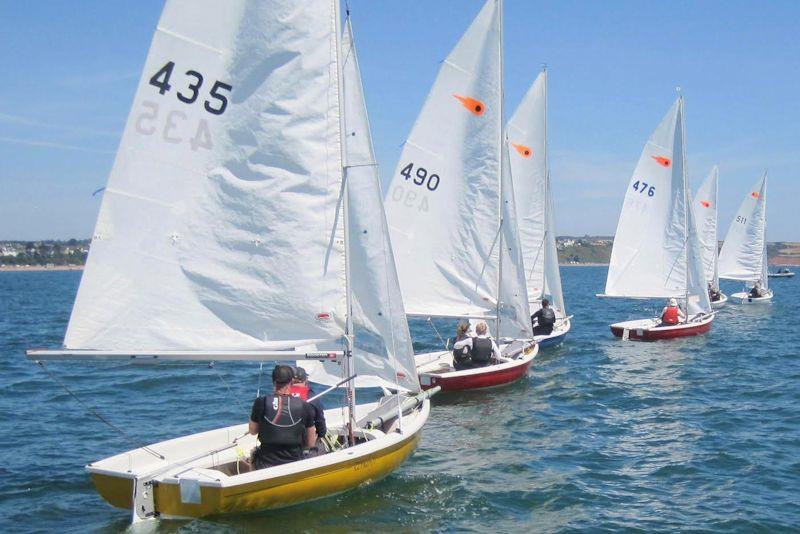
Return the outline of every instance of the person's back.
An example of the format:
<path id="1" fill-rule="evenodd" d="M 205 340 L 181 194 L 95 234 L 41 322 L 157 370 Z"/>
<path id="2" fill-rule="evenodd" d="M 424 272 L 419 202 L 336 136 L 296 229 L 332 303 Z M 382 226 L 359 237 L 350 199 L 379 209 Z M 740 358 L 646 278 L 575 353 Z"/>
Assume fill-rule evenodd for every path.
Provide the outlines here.
<path id="1" fill-rule="evenodd" d="M 552 333 L 556 320 L 556 316 L 547 299 L 543 299 L 541 308 L 531 316 L 531 320 L 533 328 L 534 335 L 548 335 Z"/>
<path id="2" fill-rule="evenodd" d="M 251 410 L 249 432 L 258 435 L 260 445 L 253 454 L 253 464 L 256 469 L 279 465 L 303 459 L 303 446 L 312 446 L 316 439 L 314 428 L 313 408 L 307 402 L 291 394 L 293 371 L 291 367 L 279 364 L 273 371 L 273 383 L 276 391 L 271 395 L 266 395 L 256 399 Z"/>
<path id="3" fill-rule="evenodd" d="M 472 337 L 472 345 L 471 358 L 473 363 L 479 366 L 488 365 L 491 361 L 493 353 L 493 343 L 491 339 L 479 337 Z"/>

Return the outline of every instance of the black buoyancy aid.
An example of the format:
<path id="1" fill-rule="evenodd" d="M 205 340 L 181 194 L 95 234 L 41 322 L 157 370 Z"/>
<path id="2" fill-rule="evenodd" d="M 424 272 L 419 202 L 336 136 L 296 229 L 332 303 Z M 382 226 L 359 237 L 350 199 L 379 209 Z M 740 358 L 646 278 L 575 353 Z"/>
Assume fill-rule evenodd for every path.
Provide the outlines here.
<path id="1" fill-rule="evenodd" d="M 550 307 L 546 308 L 542 308 L 540 317 L 538 323 L 543 326 L 554 325 L 556 318 L 554 311 Z"/>
<path id="2" fill-rule="evenodd" d="M 492 339 L 487 338 L 472 337 L 472 345 L 471 358 L 473 362 L 488 362 L 492 359 L 493 352 Z"/>
<path id="3" fill-rule="evenodd" d="M 264 413 L 263 420 L 259 422 L 259 440 L 262 446 L 293 447 L 303 447 L 305 430 L 303 417 L 304 407 L 304 402 L 299 398 L 287 395 L 264 396 Z"/>

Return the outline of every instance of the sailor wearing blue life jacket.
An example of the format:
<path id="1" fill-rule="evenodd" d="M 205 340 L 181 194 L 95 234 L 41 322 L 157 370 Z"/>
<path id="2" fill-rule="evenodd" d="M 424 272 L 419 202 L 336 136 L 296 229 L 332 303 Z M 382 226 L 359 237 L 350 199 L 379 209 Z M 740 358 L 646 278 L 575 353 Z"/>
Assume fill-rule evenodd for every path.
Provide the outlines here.
<path id="1" fill-rule="evenodd" d="M 467 348 L 469 352 L 469 361 L 464 361 L 455 365 L 456 370 L 475 368 L 486 366 L 492 364 L 493 360 L 500 357 L 501 353 L 497 345 L 487 334 L 488 328 L 485 322 L 479 322 L 475 328 L 476 336 L 472 337 L 467 337 L 454 343 L 453 348 L 456 352 Z"/>
<path id="2" fill-rule="evenodd" d="M 249 434 L 258 435 L 260 446 L 253 452 L 252 463 L 256 469 L 280 465 L 303 459 L 303 447 L 315 447 L 317 436 L 314 421 L 314 408 L 302 399 L 291 395 L 291 390 L 294 374 L 292 367 L 285 365 L 277 365 L 272 374 L 274 394 L 260 397 L 255 400 L 252 408 L 249 425 Z"/>

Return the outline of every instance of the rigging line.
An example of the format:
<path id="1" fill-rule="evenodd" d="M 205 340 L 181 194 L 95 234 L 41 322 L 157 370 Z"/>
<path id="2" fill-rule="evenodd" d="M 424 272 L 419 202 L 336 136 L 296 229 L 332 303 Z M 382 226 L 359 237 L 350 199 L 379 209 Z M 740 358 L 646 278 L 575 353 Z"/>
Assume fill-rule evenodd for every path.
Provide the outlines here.
<path id="1" fill-rule="evenodd" d="M 264 361 L 260 362 L 258 378 L 257 385 L 257 393 L 256 398 L 260 397 L 260 392 L 261 382 L 263 370 L 263 362 Z"/>
<path id="2" fill-rule="evenodd" d="M 133 443 L 140 442 L 118 427 L 113 424 L 109 421 L 97 411 L 84 402 L 73 392 L 54 374 L 48 369 L 43 361 L 35 361 L 48 375 L 52 379 L 57 383 L 75 400 L 87 411 L 108 426 Z M 166 460 L 166 457 L 145 445 L 139 445 L 140 448 L 162 460 Z"/>
<path id="3" fill-rule="evenodd" d="M 476 281 L 475 291 L 477 292 L 479 287 L 480 282 L 491 258 L 494 248 L 498 241 L 500 235 L 503 228 L 503 221 L 501 217 L 500 223 L 498 229 L 488 253 L 479 275 Z"/>
<path id="4" fill-rule="evenodd" d="M 433 322 L 431 317 L 427 317 L 427 321 L 442 344 L 446 350 L 448 349 L 448 345 L 444 340 L 438 331 Z"/>
<path id="5" fill-rule="evenodd" d="M 213 361 L 208 363 L 208 367 L 214 370 L 217 374 L 221 381 L 227 389 L 230 396 L 234 402 L 234 404 L 238 405 L 238 408 L 242 408 L 246 413 L 246 405 L 241 402 L 236 396 L 233 392 L 228 382 L 224 378 L 222 374 L 216 367 Z"/>

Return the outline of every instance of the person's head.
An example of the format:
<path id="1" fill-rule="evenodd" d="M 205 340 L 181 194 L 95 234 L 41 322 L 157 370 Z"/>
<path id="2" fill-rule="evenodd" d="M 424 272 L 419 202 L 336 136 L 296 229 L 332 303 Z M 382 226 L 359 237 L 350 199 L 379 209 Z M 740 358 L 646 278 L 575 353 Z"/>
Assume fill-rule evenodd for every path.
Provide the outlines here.
<path id="1" fill-rule="evenodd" d="M 292 383 L 294 375 L 292 367 L 287 365 L 276 365 L 272 373 L 272 380 L 276 391 Z"/>
<path id="2" fill-rule="evenodd" d="M 676 307 L 677 305 L 677 300 L 673 297 L 668 299 L 668 306 L 672 307 Z"/>
<path id="3" fill-rule="evenodd" d="M 458 323 L 456 330 L 456 334 L 457 338 L 461 338 L 466 337 L 470 329 L 470 325 L 468 321 L 463 321 L 463 320 Z"/>
<path id="4" fill-rule="evenodd" d="M 481 321 L 476 325 L 475 330 L 478 335 L 484 335 L 487 333 L 487 329 L 488 329 L 487 325 L 485 322 Z"/>
<path id="5" fill-rule="evenodd" d="M 294 374 L 293 379 L 293 383 L 298 384 L 306 384 L 308 380 L 308 376 L 305 369 L 299 366 L 298 366 L 293 369 Z"/>
<path id="6" fill-rule="evenodd" d="M 546 299 L 542 299 L 541 304 L 543 308 L 545 308 L 549 307 L 550 303 L 548 299 L 544 298 Z"/>
<path id="7" fill-rule="evenodd" d="M 757 288 L 761 288 L 761 281 L 759 280 L 758 279 L 755 283 L 754 287 Z"/>

